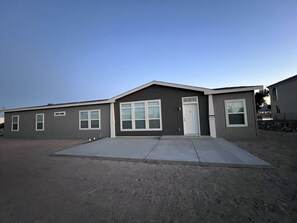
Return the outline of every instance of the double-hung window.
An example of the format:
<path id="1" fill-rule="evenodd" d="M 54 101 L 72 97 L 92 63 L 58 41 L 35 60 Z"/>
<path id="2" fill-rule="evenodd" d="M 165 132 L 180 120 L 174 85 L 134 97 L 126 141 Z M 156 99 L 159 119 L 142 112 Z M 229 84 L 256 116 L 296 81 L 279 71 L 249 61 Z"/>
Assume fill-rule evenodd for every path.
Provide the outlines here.
<path id="1" fill-rule="evenodd" d="M 247 115 L 245 99 L 237 99 L 233 100 L 225 100 L 225 105 L 226 123 L 227 127 L 245 127 L 248 125 L 247 120 Z"/>
<path id="2" fill-rule="evenodd" d="M 100 129 L 100 110 L 84 110 L 79 112 L 79 129 L 84 130 Z"/>
<path id="3" fill-rule="evenodd" d="M 149 128 L 152 129 L 160 129 L 161 127 L 161 114 L 160 101 L 150 101 L 146 104 L 148 104 L 148 118 Z"/>
<path id="4" fill-rule="evenodd" d="M 36 131 L 43 131 L 44 129 L 44 115 L 43 113 L 41 114 L 36 114 L 35 123 L 36 121 Z"/>
<path id="5" fill-rule="evenodd" d="M 13 115 L 12 117 L 11 126 L 11 130 L 14 131 L 19 131 L 19 115 Z"/>
<path id="6" fill-rule="evenodd" d="M 126 129 L 132 129 L 132 104 L 130 103 L 124 103 L 126 104 L 121 104 L 121 129 L 125 130 Z"/>
<path id="7" fill-rule="evenodd" d="M 120 104 L 121 126 L 121 131 L 141 131 L 162 130 L 161 109 L 161 100 L 150 100 L 146 101 L 126 102 Z"/>
<path id="8" fill-rule="evenodd" d="M 135 122 L 135 129 L 146 129 L 146 121 L 145 102 L 135 102 L 134 105 Z"/>

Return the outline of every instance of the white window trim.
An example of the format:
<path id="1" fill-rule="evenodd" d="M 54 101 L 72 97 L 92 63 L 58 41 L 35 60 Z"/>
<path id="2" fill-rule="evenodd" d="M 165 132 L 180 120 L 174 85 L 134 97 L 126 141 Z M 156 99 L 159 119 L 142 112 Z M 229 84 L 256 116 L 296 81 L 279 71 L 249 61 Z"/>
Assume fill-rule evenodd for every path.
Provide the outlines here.
<path id="1" fill-rule="evenodd" d="M 162 131 L 162 112 L 161 99 L 156 99 L 154 100 L 150 100 L 134 101 L 124 102 L 120 103 L 120 130 L 124 132 L 135 131 Z M 135 126 L 135 108 L 134 103 L 145 103 L 145 124 L 146 128 L 144 129 L 136 129 Z M 132 124 L 132 129 L 123 129 L 122 122 L 122 105 L 124 105 L 125 104 L 131 104 L 132 116 L 132 120 L 131 118 Z M 149 119 L 148 114 L 148 102 L 154 102 L 152 101 L 157 101 L 159 102 L 160 114 L 160 118 L 150 119 Z M 149 126 L 149 120 L 155 120 L 160 120 L 160 128 L 156 128 L 150 129 Z"/>
<path id="2" fill-rule="evenodd" d="M 79 110 L 79 130 L 101 130 L 101 113 L 100 109 L 97 109 L 93 110 Z M 93 112 L 94 111 L 98 111 L 99 115 L 99 127 L 97 128 L 91 128 L 91 112 Z M 81 128 L 81 118 L 80 113 L 82 112 L 88 112 L 88 128 Z"/>
<path id="3" fill-rule="evenodd" d="M 228 127 L 246 127 L 248 126 L 247 115 L 246 104 L 246 100 L 244 99 L 233 99 L 231 100 L 226 100 L 224 101 L 225 105 L 225 109 L 226 125 Z M 242 113 L 243 112 L 237 113 L 229 113 L 231 114 L 244 114 L 244 118 L 245 124 L 229 124 L 229 116 L 227 104 L 230 102 L 239 102 L 237 101 L 243 102 L 244 110 L 244 112 Z"/>
<path id="4" fill-rule="evenodd" d="M 66 111 L 60 111 L 58 112 L 54 112 L 54 116 L 56 117 L 61 116 L 66 116 Z"/>
<path id="5" fill-rule="evenodd" d="M 44 113 L 39 113 L 35 115 L 35 130 L 38 131 L 44 131 L 45 125 L 44 117 Z M 42 115 L 42 122 L 43 124 L 42 129 L 37 129 L 37 124 L 40 123 L 42 123 L 37 121 L 37 117 L 38 115 Z"/>
<path id="6" fill-rule="evenodd" d="M 11 131 L 15 131 L 14 132 L 16 131 L 19 131 L 19 115 L 12 115 L 11 120 Z M 17 117 L 17 123 L 14 123 L 13 120 L 14 117 Z M 13 128 L 13 124 L 17 124 L 17 129 L 15 130 Z"/>

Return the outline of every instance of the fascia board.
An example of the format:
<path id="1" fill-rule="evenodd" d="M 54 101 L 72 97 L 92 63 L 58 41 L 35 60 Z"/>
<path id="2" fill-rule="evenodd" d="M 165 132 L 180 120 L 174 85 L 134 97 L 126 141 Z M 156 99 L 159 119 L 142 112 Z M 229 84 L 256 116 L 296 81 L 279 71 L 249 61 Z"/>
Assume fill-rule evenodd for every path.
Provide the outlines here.
<path id="1" fill-rule="evenodd" d="M 185 85 L 171 83 L 159 81 L 152 81 L 145 84 L 131 90 L 123 93 L 112 98 L 112 100 L 116 100 L 123 97 L 131 94 L 138 91 L 153 85 L 156 85 L 168 87 L 172 87 L 182 89 L 197 91 L 206 92 L 204 91 L 208 91 L 211 89 L 205 88 L 197 87 Z"/>
<path id="2" fill-rule="evenodd" d="M 83 103 L 85 102 L 79 103 L 68 104 L 62 105 L 55 105 L 43 106 L 29 107 L 25 108 L 7 109 L 1 110 L 1 112 L 12 112 L 25 111 L 38 110 L 49 109 L 60 108 L 75 107 L 91 105 L 108 104 L 115 102 L 112 100 L 107 100 L 105 101 L 91 102 Z"/>
<path id="3" fill-rule="evenodd" d="M 214 90 L 209 90 L 205 92 L 205 95 L 216 94 L 232 93 L 248 91 L 261 90 L 263 90 L 263 86 L 261 85 L 257 86 L 255 86 L 239 88 L 230 89 Z"/>

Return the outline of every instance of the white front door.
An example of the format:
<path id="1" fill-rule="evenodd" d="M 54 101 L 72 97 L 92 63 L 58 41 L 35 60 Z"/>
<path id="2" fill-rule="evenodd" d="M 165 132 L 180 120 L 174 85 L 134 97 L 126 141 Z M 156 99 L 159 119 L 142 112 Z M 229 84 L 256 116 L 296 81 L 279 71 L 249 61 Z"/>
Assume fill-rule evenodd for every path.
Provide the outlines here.
<path id="1" fill-rule="evenodd" d="M 199 128 L 199 120 L 198 103 L 198 99 L 197 102 L 185 103 L 183 103 L 183 113 L 184 131 L 184 135 L 200 135 Z"/>

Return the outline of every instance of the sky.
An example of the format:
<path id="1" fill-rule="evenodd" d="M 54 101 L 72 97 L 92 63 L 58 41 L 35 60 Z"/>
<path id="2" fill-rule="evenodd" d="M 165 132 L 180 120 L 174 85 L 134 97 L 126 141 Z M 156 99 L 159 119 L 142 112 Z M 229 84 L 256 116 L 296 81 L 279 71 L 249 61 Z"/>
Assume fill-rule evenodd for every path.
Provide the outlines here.
<path id="1" fill-rule="evenodd" d="M 266 86 L 297 74 L 297 0 L 291 0 L 160 0 L 108 0 L 104 1 L 96 0 L 0 0 L 0 108 L 14 108 L 57 103 L 102 99 L 109 98 L 154 80 L 211 88 L 233 86 L 262 85 Z"/>

